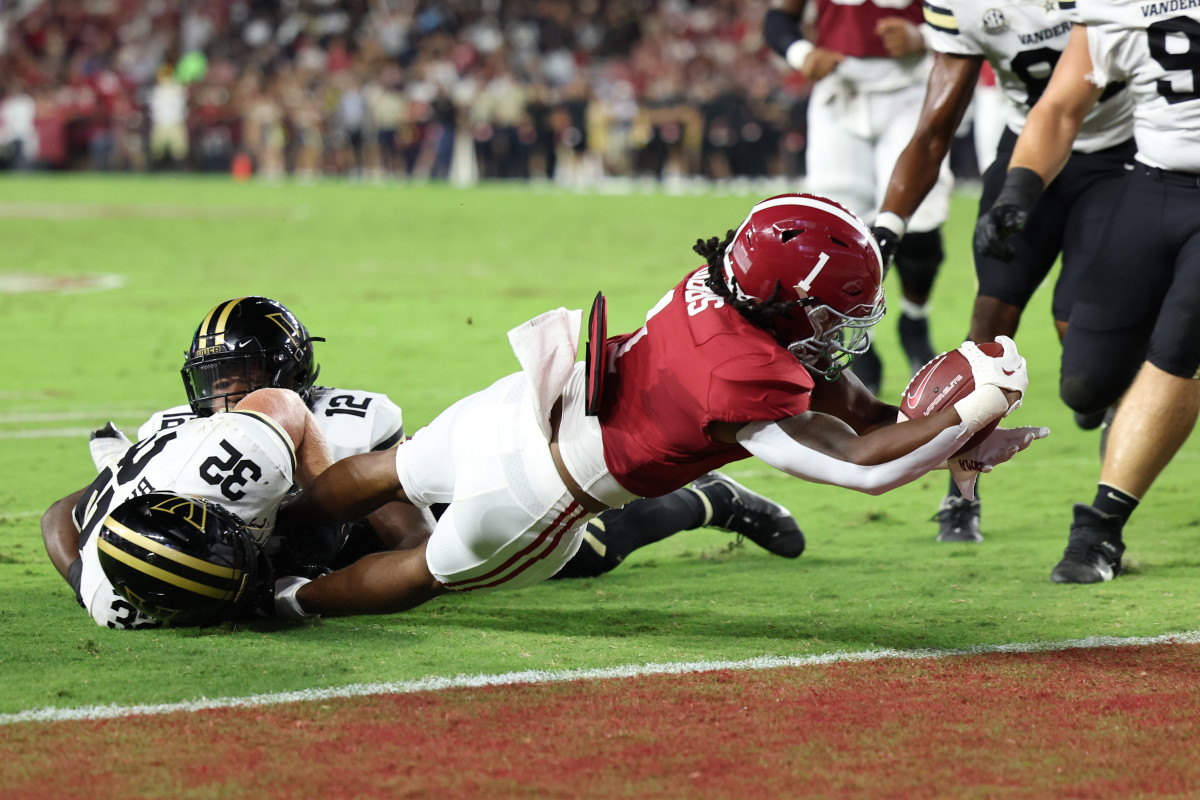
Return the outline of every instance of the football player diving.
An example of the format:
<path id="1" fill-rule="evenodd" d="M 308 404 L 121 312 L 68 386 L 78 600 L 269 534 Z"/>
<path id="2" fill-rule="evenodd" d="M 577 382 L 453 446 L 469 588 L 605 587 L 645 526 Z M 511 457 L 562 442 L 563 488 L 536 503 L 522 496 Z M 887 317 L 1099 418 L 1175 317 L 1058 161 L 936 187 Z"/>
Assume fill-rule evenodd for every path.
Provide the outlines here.
<path id="1" fill-rule="evenodd" d="M 269 387 L 246 395 L 228 413 L 192 419 L 144 438 L 103 469 L 89 486 L 53 503 L 41 519 L 43 538 L 51 562 L 76 593 L 76 599 L 100 626 L 125 629 L 156 627 L 167 621 L 177 625 L 209 625 L 252 612 L 258 588 L 272 579 L 268 562 L 261 557 L 275 526 L 279 506 L 295 484 L 304 487 L 332 463 L 330 450 L 309 409 L 295 392 Z"/>
<path id="2" fill-rule="evenodd" d="M 276 582 L 275 609 L 283 617 L 404 611 L 448 592 L 479 592 L 528 586 L 555 575 L 577 553 L 590 518 L 640 497 L 663 496 L 732 461 L 754 456 L 794 477 L 875 494 L 909 483 L 939 466 L 950 466 L 969 492 L 977 473 L 1002 462 L 1049 433 L 1045 428 L 998 429 L 952 465 L 946 462 L 970 436 L 1014 409 L 1028 384 L 1026 365 L 1009 338 L 997 358 L 976 350 L 971 362 L 975 389 L 949 409 L 898 424 L 897 407 L 880 402 L 845 367 L 866 348 L 869 329 L 883 316 L 883 263 L 876 240 L 863 222 L 833 201 L 809 195 L 782 195 L 757 204 L 735 233 L 696 243 L 707 264 L 691 272 L 652 309 L 642 329 L 589 343 L 589 360 L 576 363 L 581 312 L 559 308 L 520 326 L 508 335 L 523 369 L 456 403 L 397 449 L 348 457 L 332 465 L 283 513 L 326 524 L 355 519 L 396 499 L 422 507 L 448 503 L 430 538 L 416 549 L 369 554 L 345 568 L 312 579 L 289 578 Z"/>

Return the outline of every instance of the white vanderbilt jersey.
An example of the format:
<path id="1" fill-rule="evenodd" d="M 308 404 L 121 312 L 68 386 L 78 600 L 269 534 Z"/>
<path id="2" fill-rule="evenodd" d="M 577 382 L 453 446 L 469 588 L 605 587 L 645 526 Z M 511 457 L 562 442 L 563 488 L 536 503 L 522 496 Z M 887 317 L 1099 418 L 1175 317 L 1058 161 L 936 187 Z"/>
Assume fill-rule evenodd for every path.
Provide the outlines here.
<path id="1" fill-rule="evenodd" d="M 1135 101 L 1134 128 L 1138 160 L 1155 168 L 1200 174 L 1200 3 L 1195 0 L 1165 0 L 1134 2 L 1127 0 L 1080 0 L 1062 3 L 1076 21 L 1088 25 L 1089 50 L 1093 66 L 1092 80 L 1099 83 L 1117 80 L 1127 81 Z"/>
<path id="2" fill-rule="evenodd" d="M 159 621 L 140 613 L 115 592 L 98 562 L 96 533 L 110 511 L 129 498 L 155 491 L 169 491 L 218 503 L 239 517 L 261 544 L 274 529 L 278 508 L 293 483 L 296 457 L 290 436 L 273 419 L 257 413 L 235 411 L 189 421 L 151 435 L 130 448 L 116 465 L 103 471 L 86 491 L 74 510 L 74 520 L 80 531 L 82 571 L 77 589 L 80 599 L 98 625 L 114 628 L 137 628 L 157 625 Z"/>
<path id="3" fill-rule="evenodd" d="M 1045 90 L 1054 67 L 1069 38 L 1072 24 L 1067 12 L 1049 3 L 1024 0 L 927 0 L 924 7 L 931 49 L 939 52 L 964 56 L 982 56 L 991 64 L 1006 102 L 1006 123 L 1016 134 L 1022 131 L 1029 110 Z M 1133 133 L 1133 96 L 1117 78 L 1108 86 L 1102 98 L 1086 117 L 1073 147 L 1076 152 L 1092 153 L 1128 141 Z"/>
<path id="4" fill-rule="evenodd" d="M 329 444 L 334 462 L 350 455 L 387 449 L 404 439 L 402 410 L 385 395 L 371 392 L 315 386 L 312 397 L 312 412 L 319 428 Z M 161 430 L 168 430 L 196 416 L 187 404 L 156 413 L 138 429 L 138 439 L 143 439 Z"/>

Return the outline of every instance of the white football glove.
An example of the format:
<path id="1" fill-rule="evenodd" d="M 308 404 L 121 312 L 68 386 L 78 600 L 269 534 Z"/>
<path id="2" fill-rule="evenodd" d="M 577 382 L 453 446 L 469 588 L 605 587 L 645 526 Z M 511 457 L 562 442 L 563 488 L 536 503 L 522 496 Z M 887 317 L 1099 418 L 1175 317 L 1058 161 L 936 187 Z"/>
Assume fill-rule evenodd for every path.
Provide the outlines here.
<path id="1" fill-rule="evenodd" d="M 295 620 L 319 616 L 318 614 L 306 612 L 302 609 L 298 600 L 295 595 L 300 588 L 311 581 L 306 578 L 295 576 L 286 576 L 276 580 L 274 590 L 274 605 L 277 619 Z"/>
<path id="2" fill-rule="evenodd" d="M 1044 427 L 1022 427 L 1011 429 L 998 428 L 983 441 L 967 452 L 949 459 L 947 465 L 953 478 L 964 498 L 974 500 L 974 490 L 979 474 L 992 471 L 995 465 L 1006 462 L 1019 452 L 1025 449 L 1035 440 L 1047 437 L 1050 431 Z"/>
<path id="3" fill-rule="evenodd" d="M 91 433 L 89 444 L 89 450 L 97 471 L 102 471 L 108 467 L 114 466 L 133 444 L 131 440 L 111 421 L 102 428 L 96 430 Z"/>
<path id="4" fill-rule="evenodd" d="M 997 358 L 984 354 L 974 342 L 968 341 L 961 346 L 960 350 L 967 359 L 972 369 L 976 390 L 986 385 L 994 385 L 1003 390 L 1018 392 L 1021 396 L 1008 408 L 1008 414 L 1020 406 L 1023 395 L 1028 388 L 1029 382 L 1026 359 L 1018 353 L 1015 342 L 1007 336 L 997 336 L 995 341 L 1003 347 L 1003 354 Z"/>

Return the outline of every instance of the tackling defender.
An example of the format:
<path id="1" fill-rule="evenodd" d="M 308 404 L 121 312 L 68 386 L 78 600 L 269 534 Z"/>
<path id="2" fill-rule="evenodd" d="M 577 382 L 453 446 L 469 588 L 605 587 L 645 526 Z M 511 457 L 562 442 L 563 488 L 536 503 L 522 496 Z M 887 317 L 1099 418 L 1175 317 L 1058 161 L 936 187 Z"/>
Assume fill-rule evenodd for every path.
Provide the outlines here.
<path id="1" fill-rule="evenodd" d="M 874 237 L 863 222 L 830 200 L 806 195 L 784 195 L 758 203 L 735 233 L 696 244 L 707 264 L 684 278 L 649 314 L 645 326 L 633 333 L 590 343 L 590 371 L 576 361 L 580 312 L 551 311 L 509 333 L 522 370 L 453 405 L 395 451 L 354 456 L 332 465 L 285 513 L 322 523 L 353 519 L 393 499 L 421 506 L 449 503 L 429 540 L 417 549 L 370 554 L 346 568 L 312 580 L 288 579 L 276 583 L 276 610 L 283 616 L 396 612 L 414 607 L 444 593 L 524 587 L 552 576 L 576 553 L 588 518 L 638 497 L 669 493 L 715 468 L 752 455 L 796 477 L 877 494 L 909 482 L 942 464 L 973 433 L 1012 410 L 1027 385 L 1026 365 L 1009 339 L 998 359 L 972 353 L 975 391 L 944 412 L 897 424 L 897 407 L 879 402 L 853 376 L 834 380 L 865 347 L 868 331 L 883 315 L 883 264 Z M 982 469 L 1004 461 L 1049 431 L 1023 428 L 997 431 L 963 459 Z M 975 473 L 959 464 L 961 479 L 972 482 Z"/>
<path id="2" fill-rule="evenodd" d="M 168 619 L 176 624 L 212 624 L 249 610 L 253 587 L 242 584 L 275 528 L 278 508 L 293 485 L 306 486 L 332 463 L 329 448 L 307 407 L 295 393 L 280 389 L 262 389 L 244 397 L 230 413 L 195 419 L 143 439 L 102 470 L 91 485 L 52 504 L 42 518 L 43 540 L 53 565 L 75 591 L 77 600 L 100 626 L 129 629 L 157 627 Z M 155 545 L 145 534 L 171 520 L 191 520 L 197 540 L 190 552 Z M 157 501 L 139 509 L 155 517 L 148 527 L 133 523 L 132 509 L 152 494 Z M 119 578 L 101 565 L 106 556 L 119 565 Z M 194 523 L 199 518 L 209 519 L 209 526 Z M 121 511 L 126 500 L 134 504 Z"/>
<path id="3" fill-rule="evenodd" d="M 885 251 L 904 245 L 911 218 L 939 178 L 939 168 L 976 89 L 982 64 L 989 63 L 1008 102 L 1009 116 L 992 165 L 985 171 L 979 207 L 979 225 L 988 226 L 1009 201 L 1001 192 L 1012 151 L 1030 109 L 1046 89 L 1050 75 L 1070 37 L 1071 25 L 1063 11 L 1038 3 L 1017 3 L 998 6 L 988 0 L 942 0 L 924 5 L 929 42 L 936 55 L 915 133 L 896 163 L 874 229 Z M 1030 211 L 1030 224 L 1018 235 L 989 252 L 974 252 L 978 285 L 968 338 L 973 341 L 990 341 L 1000 335 L 1015 336 L 1024 308 L 1061 253 L 1063 266 L 1054 287 L 1052 312 L 1059 338 L 1063 337 L 1082 273 L 1094 259 L 1099 235 L 1114 205 L 1133 157 L 1133 98 L 1122 82 L 1107 84 L 1098 102 L 1085 117 L 1065 167 Z M 980 499 L 966 500 L 952 480 L 938 511 L 938 541 L 980 541 Z M 1087 428 L 1099 424 L 1102 413 L 1080 421 Z"/>
<path id="4" fill-rule="evenodd" d="M 1063 168 L 1085 119 L 1113 82 L 1127 82 L 1135 104 L 1133 133 L 1137 148 L 1136 166 L 1128 175 L 1107 226 L 1100 232 L 1094 265 L 1079 290 L 1063 343 L 1061 396 L 1077 413 L 1093 414 L 1122 399 L 1111 424 L 1097 491 L 1091 504 L 1075 503 L 1067 548 L 1050 575 L 1058 583 L 1102 583 L 1120 574 L 1124 549 L 1123 528 L 1143 496 L 1193 430 L 1200 405 L 1200 143 L 1200 8 L 1183 3 L 1078 1 L 1061 3 L 1077 23 L 1047 89 L 1031 112 L 1012 155 L 1003 190 L 987 223 L 982 219 L 975 234 L 978 248 L 994 251 L 1034 219 L 1030 216 L 1045 189 Z"/>

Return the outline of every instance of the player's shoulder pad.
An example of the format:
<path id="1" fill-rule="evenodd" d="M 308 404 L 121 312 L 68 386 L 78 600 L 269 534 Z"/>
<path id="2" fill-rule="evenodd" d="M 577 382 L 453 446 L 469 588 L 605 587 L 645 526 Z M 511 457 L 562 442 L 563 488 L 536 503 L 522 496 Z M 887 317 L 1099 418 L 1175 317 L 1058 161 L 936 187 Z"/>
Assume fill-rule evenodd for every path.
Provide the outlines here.
<path id="1" fill-rule="evenodd" d="M 357 425 L 346 429 L 345 424 L 363 422 L 370 426 L 370 450 L 385 449 L 397 443 L 403 438 L 403 418 L 401 408 L 385 394 L 363 390 L 326 387 L 316 387 L 312 397 L 312 413 L 328 437 L 332 431 L 327 427 L 336 423 L 338 429 L 345 431 L 356 429 Z"/>
<path id="2" fill-rule="evenodd" d="M 137 438 L 140 441 L 160 431 L 176 427 L 197 416 L 187 404 L 156 412 L 138 429 Z"/>

